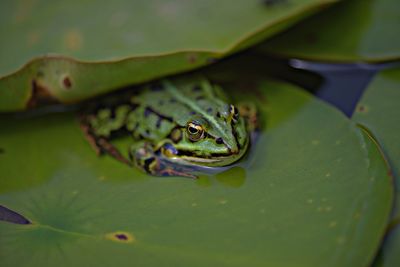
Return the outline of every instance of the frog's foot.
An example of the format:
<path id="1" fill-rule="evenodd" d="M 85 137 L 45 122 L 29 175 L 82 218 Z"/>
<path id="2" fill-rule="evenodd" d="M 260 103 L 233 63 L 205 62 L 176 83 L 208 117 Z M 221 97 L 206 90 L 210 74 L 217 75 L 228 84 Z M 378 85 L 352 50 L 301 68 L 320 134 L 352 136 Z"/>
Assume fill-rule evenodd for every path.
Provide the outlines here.
<path id="1" fill-rule="evenodd" d="M 97 155 L 99 156 L 104 154 L 108 154 L 117 160 L 121 162 L 130 166 L 133 164 L 121 154 L 116 147 L 109 142 L 106 138 L 102 137 L 96 137 L 93 133 L 91 127 L 86 123 L 84 118 L 81 118 L 80 122 L 80 126 L 85 136 L 89 143 L 96 152 Z"/>
<path id="2" fill-rule="evenodd" d="M 145 143 L 142 147 L 140 147 L 135 150 L 130 150 L 130 156 L 136 167 L 147 173 L 151 175 L 158 176 L 162 176 L 164 177 L 169 176 L 173 176 L 186 177 L 196 179 L 196 176 L 188 172 L 189 170 L 167 161 L 163 159 L 153 151 L 153 148 L 149 144 Z"/>
<path id="3" fill-rule="evenodd" d="M 101 148 L 101 152 L 104 153 L 108 154 L 117 160 L 123 163 L 129 165 L 127 166 L 132 166 L 132 163 L 122 155 L 116 147 L 110 143 L 107 139 L 103 138 L 99 138 L 97 141 L 98 146 Z"/>
<path id="4" fill-rule="evenodd" d="M 79 117 L 79 125 L 86 139 L 89 143 L 91 147 L 95 150 L 96 153 L 99 157 L 102 153 L 102 151 L 97 142 L 96 138 L 92 132 L 92 130 L 89 124 L 88 125 L 88 120 L 87 116 L 82 115 L 80 116 Z"/>
<path id="5" fill-rule="evenodd" d="M 251 102 L 242 102 L 237 105 L 237 106 L 239 110 L 239 114 L 245 119 L 248 131 L 250 132 L 254 132 L 260 129 L 260 125 L 258 117 L 258 113 L 257 108 L 255 104 Z"/>

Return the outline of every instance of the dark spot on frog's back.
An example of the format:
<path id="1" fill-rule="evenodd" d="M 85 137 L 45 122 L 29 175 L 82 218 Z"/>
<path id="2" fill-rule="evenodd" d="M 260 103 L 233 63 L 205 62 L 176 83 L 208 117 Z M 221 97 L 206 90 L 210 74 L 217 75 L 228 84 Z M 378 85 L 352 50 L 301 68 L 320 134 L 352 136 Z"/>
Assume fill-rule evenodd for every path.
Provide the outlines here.
<path id="1" fill-rule="evenodd" d="M 156 127 L 158 130 L 161 126 L 163 119 L 160 117 L 159 116 L 156 123 Z"/>
<path id="2" fill-rule="evenodd" d="M 4 152 L 6 151 L 2 148 L 0 148 L 0 154 L 6 153 Z"/>
<path id="3" fill-rule="evenodd" d="M 192 91 L 195 92 L 200 92 L 201 91 L 201 87 L 199 85 L 195 85 L 194 87 L 193 85 Z"/>
<path id="4" fill-rule="evenodd" d="M 152 110 L 150 108 L 146 107 L 144 111 L 144 116 L 147 118 L 152 112 Z"/>
<path id="5" fill-rule="evenodd" d="M 213 110 L 210 106 L 208 109 L 207 107 L 207 112 L 210 113 L 212 113 Z"/>
<path id="6" fill-rule="evenodd" d="M 149 157 L 151 158 L 147 158 L 144 162 L 144 168 L 146 172 L 151 173 L 151 165 L 154 161 L 155 163 L 155 158 L 153 157 Z"/>

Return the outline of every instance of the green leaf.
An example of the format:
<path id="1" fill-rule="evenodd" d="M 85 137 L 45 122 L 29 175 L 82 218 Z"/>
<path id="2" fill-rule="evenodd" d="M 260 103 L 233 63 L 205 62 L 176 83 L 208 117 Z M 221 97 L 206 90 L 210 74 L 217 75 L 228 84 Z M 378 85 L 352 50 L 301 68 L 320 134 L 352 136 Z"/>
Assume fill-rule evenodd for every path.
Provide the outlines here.
<path id="1" fill-rule="evenodd" d="M 287 57 L 293 57 L 311 60 L 352 62 L 357 61 L 377 62 L 389 60 L 395 60 L 400 58 L 400 36 L 398 33 L 398 28 L 400 24 L 399 3 L 397 0 L 350 0 L 341 2 L 328 10 L 322 12 L 300 23 L 288 31 L 263 43 L 260 48 L 263 51 Z"/>
<path id="2" fill-rule="evenodd" d="M 258 0 L 247 0 L 235 1 L 234 5 L 230 0 L 210 1 L 181 0 L 160 1 L 156 0 L 116 1 L 68 1 L 61 4 L 57 2 L 20 0 L 21 1 L 2 1 L 0 5 L 0 33 L 3 37 L 0 46 L 0 111 L 13 111 L 35 106 L 48 101 L 68 103 L 81 100 L 125 86 L 151 80 L 155 78 L 196 68 L 251 45 L 293 24 L 302 18 L 337 0 L 304 0 L 278 1 L 274 4 L 267 4 Z"/>
<path id="3" fill-rule="evenodd" d="M 400 92 L 399 88 L 400 84 L 400 68 L 394 68 L 381 71 L 370 84 L 364 93 L 358 104 L 352 119 L 366 127 L 375 135 L 388 158 L 392 168 L 391 174 L 396 180 L 397 185 L 400 181 L 400 125 L 400 113 L 399 106 Z M 395 214 L 395 218 L 400 219 L 400 211 L 398 206 Z M 399 202 L 400 192 L 398 189 L 397 198 Z"/>
<path id="4" fill-rule="evenodd" d="M 10 115 L 1 117 L 0 147 L 4 151 L 0 155 L 1 185 L 0 204 L 21 214 L 31 221 L 31 225 L 18 225 L 0 221 L 0 266 L 7 266 L 151 266 L 367 266 L 375 254 L 385 229 L 392 202 L 392 187 L 386 164 L 372 136 L 356 126 L 339 112 L 291 85 L 263 80 L 242 90 L 233 86 L 229 90 L 238 98 L 258 101 L 260 112 L 266 124 L 252 148 L 250 155 L 239 165 L 228 171 L 214 176 L 202 176 L 198 181 L 184 178 L 163 178 L 149 177 L 108 157 L 98 158 L 87 143 L 78 126 L 75 113 L 53 114 L 32 118 L 18 118 Z"/>
<path id="5" fill-rule="evenodd" d="M 397 185 L 395 197 L 395 207 L 390 225 L 387 239 L 385 242 L 381 256 L 383 259 L 383 266 L 397 266 L 395 258 L 398 258 L 398 245 L 400 241 L 399 229 L 400 217 L 400 190 L 398 186 L 400 182 L 400 112 L 399 108 L 400 90 L 400 68 L 394 68 L 382 71 L 376 76 L 367 89 L 359 102 L 352 119 L 366 127 L 376 136 L 385 153 L 392 168 L 390 173 L 395 181 L 393 182 Z"/>

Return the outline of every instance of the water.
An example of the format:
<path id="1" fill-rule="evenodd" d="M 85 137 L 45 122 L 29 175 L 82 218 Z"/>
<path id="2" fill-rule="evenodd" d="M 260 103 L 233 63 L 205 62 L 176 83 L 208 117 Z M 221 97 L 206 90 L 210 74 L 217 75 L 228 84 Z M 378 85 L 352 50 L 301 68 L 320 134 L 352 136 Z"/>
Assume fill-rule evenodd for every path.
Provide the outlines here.
<path id="1" fill-rule="evenodd" d="M 289 60 L 289 65 L 295 69 L 311 71 L 317 73 L 323 77 L 322 85 L 315 91 L 315 95 L 319 98 L 335 106 L 350 118 L 363 92 L 367 87 L 369 83 L 373 78 L 376 73 L 383 69 L 393 67 L 397 63 L 373 64 L 359 63 L 337 64 L 306 61 L 295 59 Z"/>

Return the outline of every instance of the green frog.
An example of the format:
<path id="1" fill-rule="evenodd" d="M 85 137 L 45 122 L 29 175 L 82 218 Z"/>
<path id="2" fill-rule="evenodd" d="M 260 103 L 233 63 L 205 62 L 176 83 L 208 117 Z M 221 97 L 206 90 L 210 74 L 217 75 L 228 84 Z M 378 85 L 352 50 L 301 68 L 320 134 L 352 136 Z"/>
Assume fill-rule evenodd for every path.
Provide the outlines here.
<path id="1" fill-rule="evenodd" d="M 196 178 L 193 172 L 198 167 L 213 167 L 229 165 L 241 159 L 248 149 L 250 141 L 250 129 L 255 129 L 254 125 L 256 113 L 254 107 L 248 104 L 244 105 L 239 108 L 229 103 L 221 87 L 210 83 L 205 77 L 188 81 L 179 81 L 173 82 L 166 80 L 142 88 L 119 104 L 107 104 L 98 106 L 89 112 L 84 112 L 81 118 L 81 126 L 90 142 L 99 154 L 108 154 L 120 161 L 137 167 L 148 174 L 159 176 L 179 176 Z M 134 141 L 126 157 L 109 142 L 121 131 L 130 134 Z"/>

